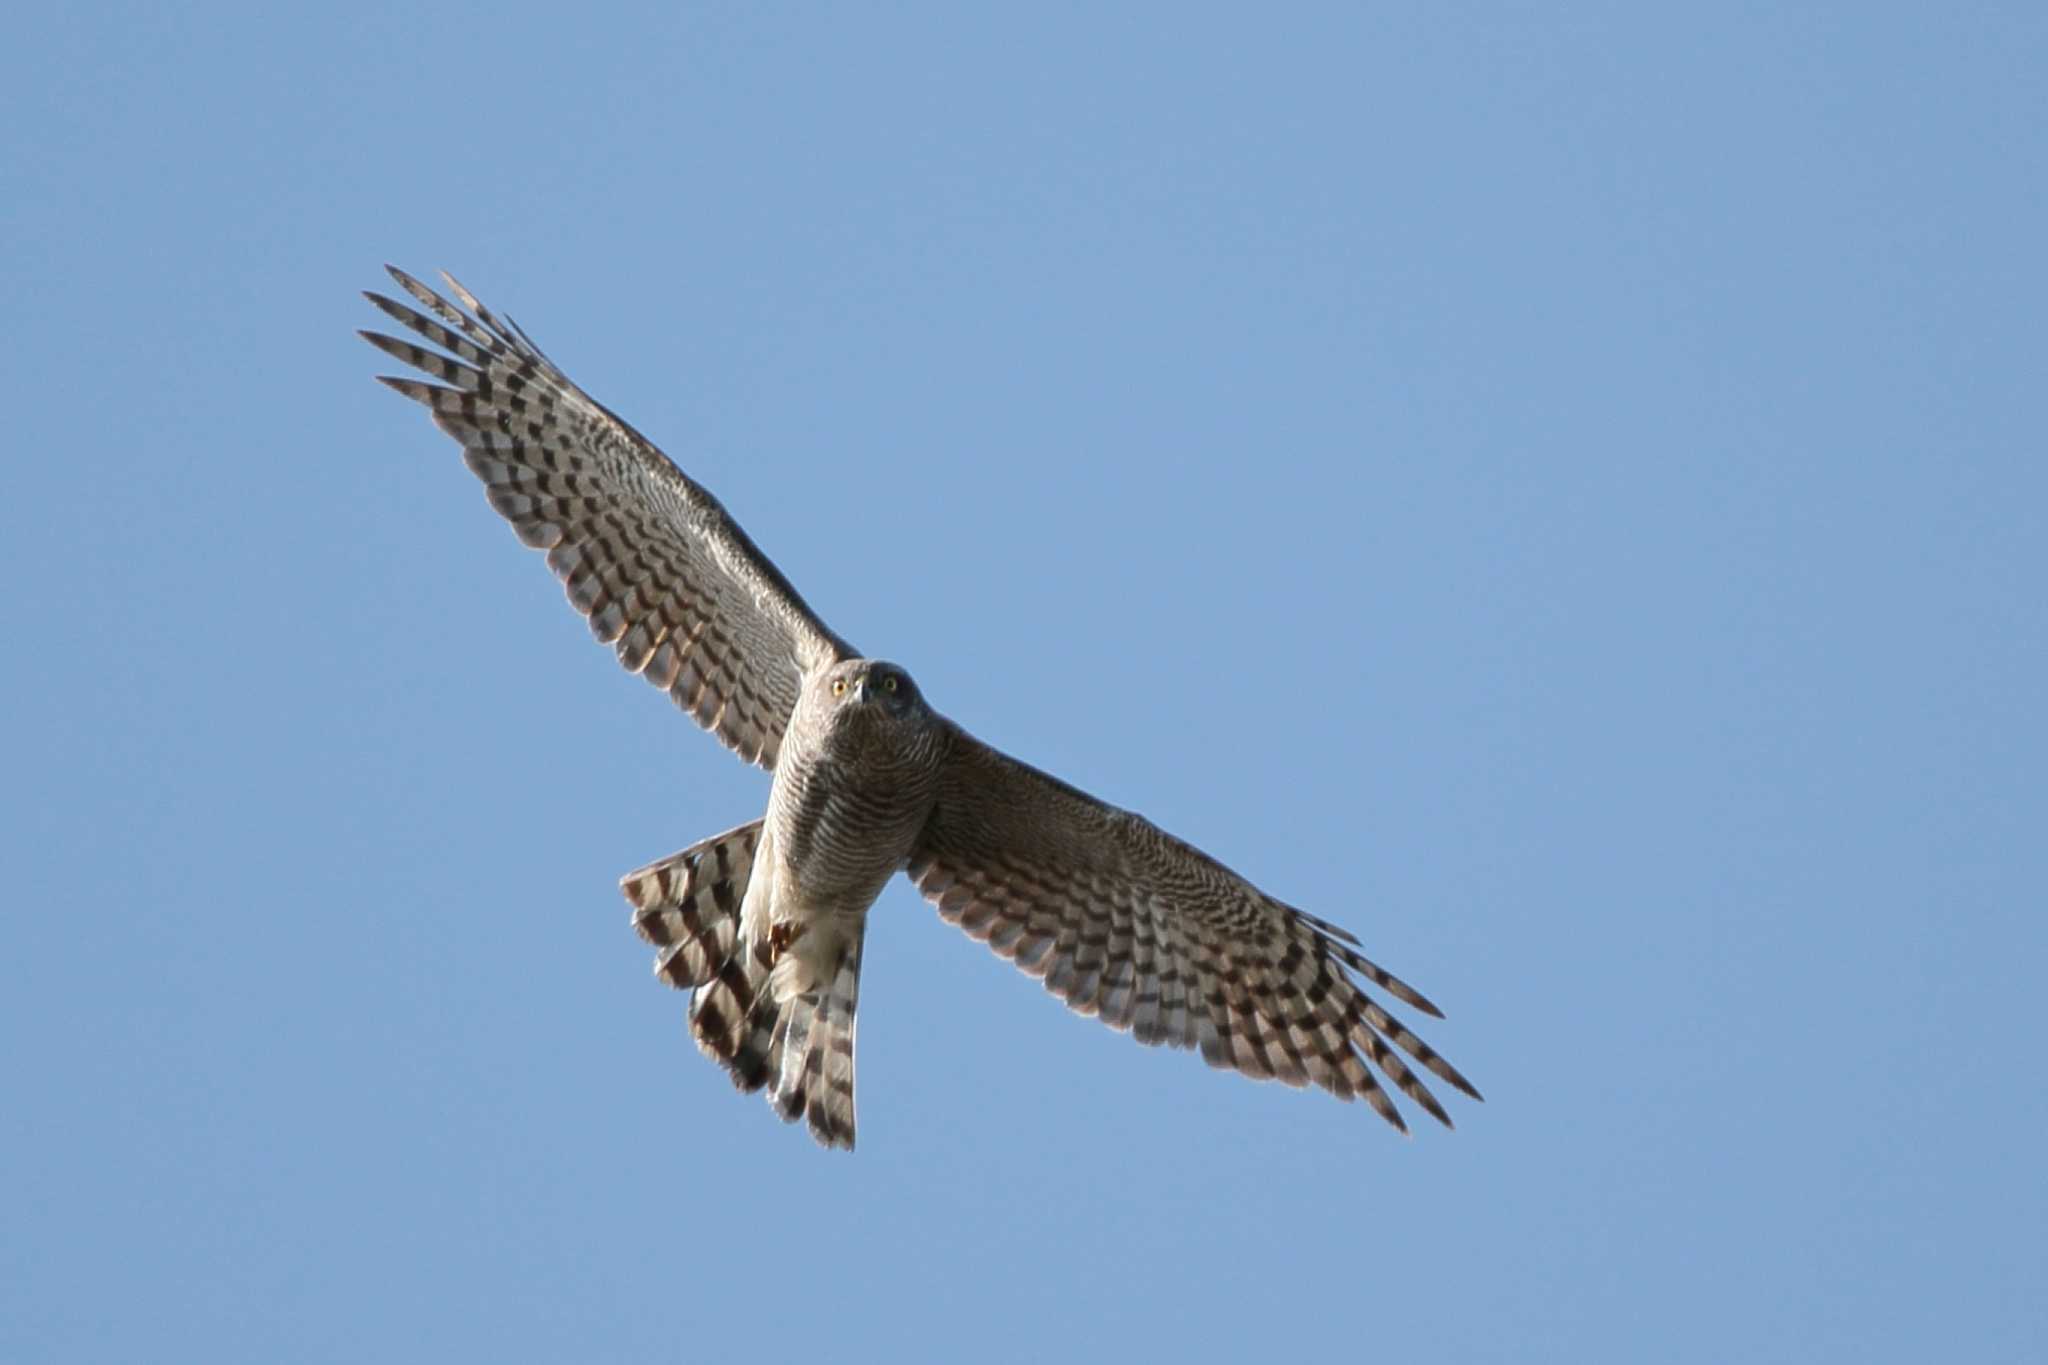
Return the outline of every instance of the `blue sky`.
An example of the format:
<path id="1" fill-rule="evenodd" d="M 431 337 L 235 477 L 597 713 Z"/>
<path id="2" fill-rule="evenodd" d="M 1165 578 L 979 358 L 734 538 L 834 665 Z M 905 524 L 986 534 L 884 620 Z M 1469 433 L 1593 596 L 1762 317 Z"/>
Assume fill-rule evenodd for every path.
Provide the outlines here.
<path id="1" fill-rule="evenodd" d="M 10 1360 L 874 1359 L 2038 1360 L 2048 1353 L 2048 1095 L 2037 1054 L 2044 952 L 2044 359 L 2048 24 L 2038 6 L 1412 7 L 1015 7 L 599 7 L 511 5 L 483 7 L 42 7 L 17 19 L 0 62 L 0 169 L 12 501 L 0 690 L 15 976 L 0 1000 L 0 1356 Z M 700 1059 L 614 888 L 619 873 L 759 813 L 767 787 L 599 650 L 421 413 L 369 381 L 386 363 L 354 338 L 383 261 L 454 272 L 715 491 L 841 633 L 910 667 L 936 705 L 985 738 L 1195 840 L 1284 898 L 1344 924 L 1448 1011 L 1427 1034 L 1488 1096 L 1404 1141 L 1360 1107 L 1224 1076 L 1075 1018 L 895 883 L 873 912 L 862 995 L 859 1153 L 825 1154 Z"/>

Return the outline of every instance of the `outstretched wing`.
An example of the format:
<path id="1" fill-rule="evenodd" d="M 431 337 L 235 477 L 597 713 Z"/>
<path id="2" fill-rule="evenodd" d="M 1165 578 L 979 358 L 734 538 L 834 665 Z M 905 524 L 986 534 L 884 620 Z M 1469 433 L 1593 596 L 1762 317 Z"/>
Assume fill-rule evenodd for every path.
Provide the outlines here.
<path id="1" fill-rule="evenodd" d="M 1273 899 L 1210 857 L 1132 813 L 1105 804 L 956 730 L 934 813 L 909 861 L 908 874 L 943 915 L 1044 983 L 1071 1006 L 1147 1043 L 1199 1049 L 1210 1064 L 1298 1086 L 1313 1083 L 1346 1100 L 1361 1096 L 1398 1129 L 1407 1125 L 1365 1061 L 1447 1127 L 1451 1118 L 1397 1050 L 1475 1100 L 1480 1095 L 1460 1073 L 1364 991 L 1350 973 L 1433 1017 L 1441 1013 L 1419 993 L 1357 952 L 1347 932 Z"/>
<path id="2" fill-rule="evenodd" d="M 547 561 L 600 642 L 613 645 L 622 664 L 658 687 L 739 755 L 772 770 L 805 674 L 855 653 L 825 626 L 711 494 L 680 471 L 656 446 L 577 387 L 508 319 L 500 318 L 444 274 L 467 314 L 403 271 L 387 267 L 397 283 L 433 316 L 372 292 L 369 302 L 447 355 L 394 336 L 360 332 L 375 347 L 441 382 L 382 376 L 382 382 L 429 407 L 437 424 L 462 445 L 468 466 L 485 484 L 490 502 L 528 546 L 547 551 Z"/>

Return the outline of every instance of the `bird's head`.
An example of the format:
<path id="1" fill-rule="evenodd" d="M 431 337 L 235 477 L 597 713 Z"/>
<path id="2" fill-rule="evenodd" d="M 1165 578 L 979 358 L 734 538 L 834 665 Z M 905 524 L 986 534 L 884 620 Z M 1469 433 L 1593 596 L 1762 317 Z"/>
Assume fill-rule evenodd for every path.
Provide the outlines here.
<path id="1" fill-rule="evenodd" d="M 836 663 L 814 685 L 817 701 L 838 719 L 860 718 L 899 721 L 918 717 L 924 710 L 923 699 L 910 675 L 898 666 L 881 660 L 857 659 Z"/>

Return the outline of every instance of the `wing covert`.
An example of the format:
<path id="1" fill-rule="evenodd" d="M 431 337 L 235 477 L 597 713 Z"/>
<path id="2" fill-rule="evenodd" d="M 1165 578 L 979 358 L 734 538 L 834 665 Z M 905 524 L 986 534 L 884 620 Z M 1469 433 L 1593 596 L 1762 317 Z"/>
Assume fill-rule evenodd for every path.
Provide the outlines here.
<path id="1" fill-rule="evenodd" d="M 1361 955 L 1349 933 L 1272 898 L 1211 857 L 1128 811 L 1106 804 L 956 729 L 935 811 L 909 861 L 908 874 L 941 915 L 1010 960 L 1076 1009 L 1148 1043 L 1198 1049 L 1211 1065 L 1300 1086 L 1312 1083 L 1343 1099 L 1363 1098 L 1392 1125 L 1406 1131 L 1403 1119 L 1366 1062 L 1447 1127 L 1452 1120 L 1400 1053 L 1476 1100 L 1481 1096 L 1460 1073 L 1362 989 L 1352 974 L 1433 1017 L 1441 1013 L 1414 989 Z"/>
<path id="2" fill-rule="evenodd" d="M 392 277 L 427 313 L 373 292 L 364 295 L 380 310 L 448 355 L 397 337 L 363 330 L 371 345 L 440 382 L 380 375 L 381 382 L 428 407 L 438 425 L 459 443 L 492 504 L 526 545 L 539 549 L 599 641 L 613 646 L 622 665 L 665 691 L 694 719 L 747 760 L 772 770 L 805 674 L 855 652 L 828 629 L 711 493 L 688 477 L 652 443 L 574 384 L 509 319 L 498 317 L 448 275 L 446 282 L 467 313 L 410 275 L 387 266 Z"/>

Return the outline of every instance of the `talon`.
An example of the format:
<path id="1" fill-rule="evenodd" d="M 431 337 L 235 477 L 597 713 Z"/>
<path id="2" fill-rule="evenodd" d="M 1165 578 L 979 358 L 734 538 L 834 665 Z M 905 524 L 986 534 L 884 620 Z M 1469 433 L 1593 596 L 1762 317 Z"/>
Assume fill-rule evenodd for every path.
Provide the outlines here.
<path id="1" fill-rule="evenodd" d="M 785 921 L 772 924 L 769 939 L 771 954 L 771 962 L 779 962 L 788 950 L 801 936 L 807 926 L 801 922 L 791 921 Z"/>

